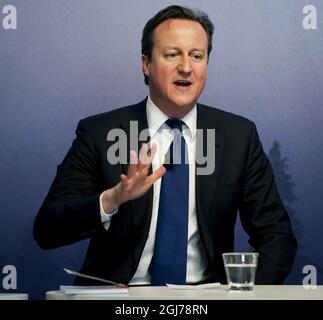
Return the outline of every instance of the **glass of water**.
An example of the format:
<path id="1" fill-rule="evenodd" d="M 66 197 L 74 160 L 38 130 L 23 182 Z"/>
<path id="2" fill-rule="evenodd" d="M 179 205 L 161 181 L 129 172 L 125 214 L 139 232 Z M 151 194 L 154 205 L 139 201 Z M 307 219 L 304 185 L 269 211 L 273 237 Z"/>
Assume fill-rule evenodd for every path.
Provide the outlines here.
<path id="1" fill-rule="evenodd" d="M 236 252 L 234 253 L 222 253 L 227 280 L 230 290 L 244 290 L 248 291 L 253 290 L 254 283 L 255 279 L 255 275 L 257 267 L 259 253 L 248 253 Z"/>

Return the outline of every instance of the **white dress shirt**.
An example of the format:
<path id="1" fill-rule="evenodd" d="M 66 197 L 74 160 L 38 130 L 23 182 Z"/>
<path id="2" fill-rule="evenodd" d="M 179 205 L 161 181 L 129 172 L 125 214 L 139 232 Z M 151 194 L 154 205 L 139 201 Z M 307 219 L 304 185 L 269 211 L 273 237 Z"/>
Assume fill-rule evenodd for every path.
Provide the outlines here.
<path id="1" fill-rule="evenodd" d="M 207 275 L 205 274 L 207 263 L 204 251 L 201 243 L 197 225 L 196 210 L 195 185 L 195 167 L 196 145 L 196 125 L 197 113 L 196 106 L 185 116 L 181 119 L 185 124 L 183 131 L 183 136 L 186 142 L 189 160 L 189 208 L 188 231 L 187 268 L 186 283 L 195 283 L 206 279 Z M 165 156 L 174 137 L 174 132 L 164 123 L 168 118 L 148 97 L 146 111 L 151 144 L 156 143 L 157 147 L 157 151 L 152 164 L 152 170 L 154 171 L 163 165 Z M 148 237 L 135 274 L 129 283 L 130 285 L 139 284 L 150 284 L 150 276 L 148 269 L 153 255 L 154 249 L 159 202 L 160 195 L 161 179 L 158 179 L 153 186 L 153 201 L 151 222 Z M 101 220 L 107 230 L 108 230 L 112 216 L 118 212 L 116 208 L 111 214 L 106 214 L 103 209 L 101 201 L 101 194 L 100 201 Z"/>

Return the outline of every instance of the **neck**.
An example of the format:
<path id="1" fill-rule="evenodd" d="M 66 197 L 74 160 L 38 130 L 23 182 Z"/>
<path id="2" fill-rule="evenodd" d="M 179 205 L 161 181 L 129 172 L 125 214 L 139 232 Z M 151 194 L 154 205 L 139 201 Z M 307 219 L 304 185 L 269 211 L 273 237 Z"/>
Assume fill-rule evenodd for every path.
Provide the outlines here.
<path id="1" fill-rule="evenodd" d="M 178 120 L 183 118 L 194 108 L 195 104 L 191 105 L 183 106 L 181 106 L 174 104 L 165 105 L 156 103 L 152 97 L 150 96 L 151 101 L 153 102 L 155 106 L 159 109 L 169 118 L 174 119 L 178 119 Z"/>

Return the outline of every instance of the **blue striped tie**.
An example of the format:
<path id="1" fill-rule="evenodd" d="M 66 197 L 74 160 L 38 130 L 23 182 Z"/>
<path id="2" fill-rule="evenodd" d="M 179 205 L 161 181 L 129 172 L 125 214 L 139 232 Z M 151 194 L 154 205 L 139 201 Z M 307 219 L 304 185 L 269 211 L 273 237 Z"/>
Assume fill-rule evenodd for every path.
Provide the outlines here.
<path id="1" fill-rule="evenodd" d="M 189 181 L 189 169 L 186 143 L 182 134 L 183 121 L 169 119 L 165 122 L 170 128 L 174 129 L 175 136 L 169 150 L 170 156 L 170 164 L 165 164 L 167 171 L 162 180 L 161 185 L 158 216 L 154 253 L 149 269 L 151 276 L 151 285 L 165 285 L 166 283 L 181 284 L 186 284 L 186 278 L 187 250 L 188 226 Z"/>

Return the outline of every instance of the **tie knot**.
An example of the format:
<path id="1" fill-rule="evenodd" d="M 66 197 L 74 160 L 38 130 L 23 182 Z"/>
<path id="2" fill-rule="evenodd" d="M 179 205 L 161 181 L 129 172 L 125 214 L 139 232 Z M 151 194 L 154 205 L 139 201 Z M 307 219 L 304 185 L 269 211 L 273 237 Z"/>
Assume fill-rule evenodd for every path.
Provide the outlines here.
<path id="1" fill-rule="evenodd" d="M 172 129 L 178 129 L 181 133 L 182 131 L 182 127 L 184 123 L 183 121 L 179 120 L 172 119 L 168 119 L 166 122 L 167 125 Z"/>

